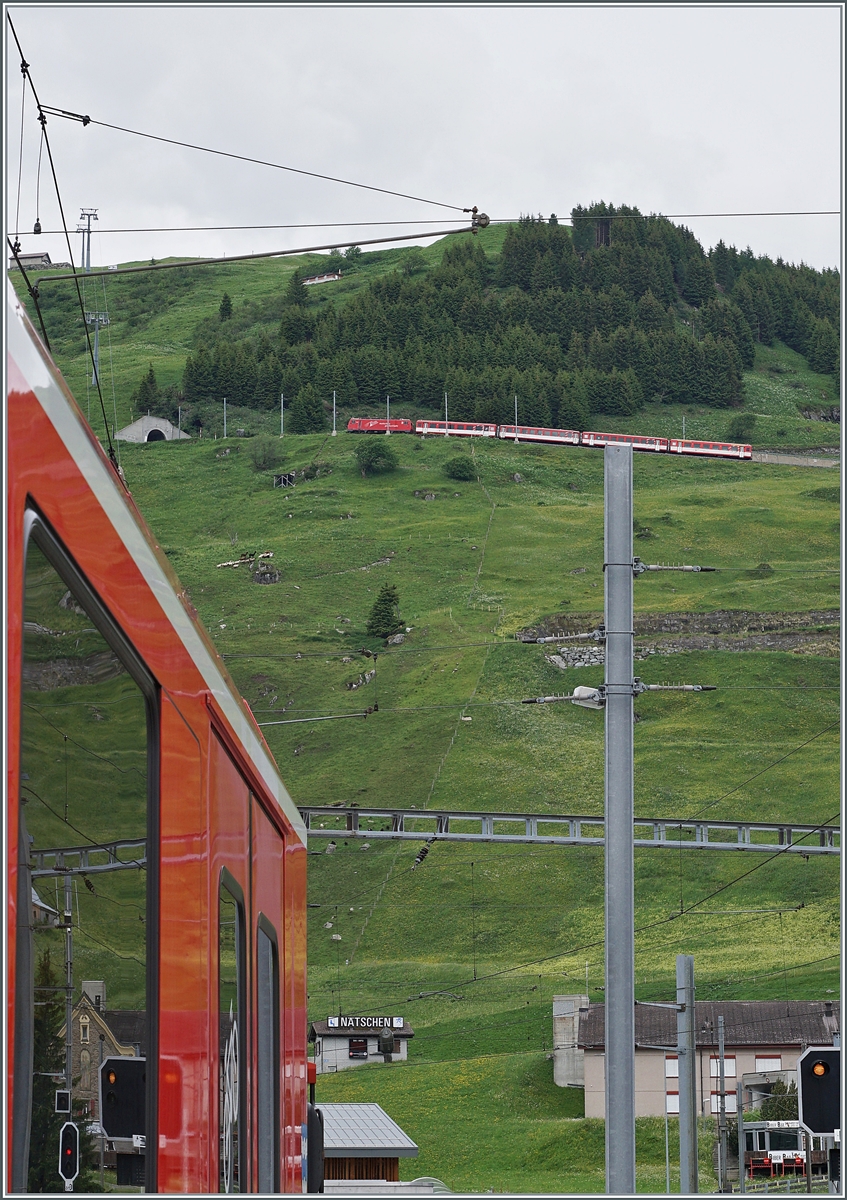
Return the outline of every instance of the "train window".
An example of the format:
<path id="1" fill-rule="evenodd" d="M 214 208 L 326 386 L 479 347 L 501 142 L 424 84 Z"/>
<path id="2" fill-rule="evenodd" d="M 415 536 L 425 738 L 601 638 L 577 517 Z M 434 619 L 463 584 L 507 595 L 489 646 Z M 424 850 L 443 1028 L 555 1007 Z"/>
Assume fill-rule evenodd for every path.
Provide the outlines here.
<path id="1" fill-rule="evenodd" d="M 258 1186 L 259 1193 L 273 1193 L 279 1191 L 279 1079 L 280 1073 L 279 1050 L 279 990 L 278 945 L 275 931 L 265 917 L 260 914 L 257 932 L 257 1043 L 256 1054 L 257 1100 Z"/>
<path id="2" fill-rule="evenodd" d="M 244 1059 L 247 1049 L 245 1034 L 245 1013 L 244 908 L 241 890 L 224 868 L 219 893 L 219 1106 L 219 1191 L 225 1193 L 244 1191 L 245 1169 L 245 1139 L 243 1135 L 246 1104 L 246 1085 Z"/>
<path id="3" fill-rule="evenodd" d="M 16 950 L 15 1045 L 15 1104 L 13 1116 L 13 1175 L 16 1191 L 53 1191 L 56 1177 L 55 1141 L 62 1118 L 55 1115 L 55 1076 L 66 1076 L 65 1003 L 58 990 L 66 976 L 66 926 L 72 927 L 74 981 L 100 980 L 83 986 L 92 1007 L 117 1009 L 138 1031 L 138 1053 L 151 1059 L 155 1048 L 155 997 L 156 859 L 146 849 L 157 842 L 156 781 L 158 777 L 155 684 L 95 593 L 43 520 L 32 510 L 26 516 L 22 676 L 18 904 L 33 920 L 19 919 Z M 74 1098 L 99 1121 L 99 1074 L 89 1063 L 75 1080 Z M 72 1062 L 89 1032 L 76 1013 L 71 1022 L 70 1042 Z M 146 1135 L 155 1130 L 155 1090 L 147 1092 Z M 155 1190 L 154 1156 L 147 1156 L 146 1190 Z M 86 847 L 93 877 L 85 872 L 80 846 Z"/>

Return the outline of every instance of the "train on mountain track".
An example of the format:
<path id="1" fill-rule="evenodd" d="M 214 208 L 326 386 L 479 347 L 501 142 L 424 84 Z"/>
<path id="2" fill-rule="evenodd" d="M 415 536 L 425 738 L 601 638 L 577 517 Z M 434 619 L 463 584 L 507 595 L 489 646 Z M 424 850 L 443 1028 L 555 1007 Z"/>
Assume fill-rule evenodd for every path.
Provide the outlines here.
<path id="1" fill-rule="evenodd" d="M 611 444 L 630 444 L 634 450 L 697 456 L 752 460 L 752 445 L 706 440 L 664 438 L 639 435 L 477 422 L 422 420 L 415 423 L 414 433 L 424 436 L 449 436 L 495 438 L 514 441 L 601 448 Z M 348 432 L 387 433 L 412 433 L 412 422 L 405 419 L 369 418 L 351 418 L 347 425 Z"/>
<path id="2" fill-rule="evenodd" d="M 99 1072 L 97 1031 L 111 1014 L 94 1003 L 66 1027 L 67 1060 L 46 1062 L 38 1015 L 51 992 L 65 992 L 63 929 L 73 938 L 74 996 L 87 969 L 101 972 L 112 994 L 123 994 L 138 1032 L 144 1094 L 125 1150 L 136 1155 L 134 1181 L 159 1192 L 303 1192 L 307 1177 L 308 1083 L 306 985 L 306 830 L 256 722 L 134 502 L 116 459 L 105 453 L 10 287 L 7 299 L 6 922 L 6 1191 L 28 1192 L 32 1166 L 46 1160 L 57 1184 L 58 1145 L 41 1146 L 35 1132 L 54 1119 L 54 1089 L 73 1088 L 84 1119 L 110 1136 L 124 1059 L 109 1058 L 109 1086 Z M 64 875 L 79 886 L 77 904 L 59 899 Z M 58 988 L 44 975 L 45 952 L 52 950 Z"/>

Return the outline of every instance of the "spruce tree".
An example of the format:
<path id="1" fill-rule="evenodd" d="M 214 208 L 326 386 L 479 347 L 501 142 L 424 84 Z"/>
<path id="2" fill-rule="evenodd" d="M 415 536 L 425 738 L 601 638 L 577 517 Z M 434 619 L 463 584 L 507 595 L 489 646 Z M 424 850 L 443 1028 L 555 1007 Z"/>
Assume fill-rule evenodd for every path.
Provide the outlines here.
<path id="1" fill-rule="evenodd" d="M 287 426 L 289 433 L 304 433 L 318 432 L 326 428 L 326 415 L 321 401 L 315 389 L 310 383 L 299 390 L 290 408 Z"/>
<path id="2" fill-rule="evenodd" d="M 308 302 L 308 291 L 302 279 L 302 276 L 299 270 L 295 270 L 290 279 L 285 294 L 285 302 L 287 305 L 304 307 Z"/>
<path id="3" fill-rule="evenodd" d="M 219 317 L 222 323 L 232 317 L 233 308 L 231 299 L 227 293 L 224 293 L 219 310 Z"/>
<path id="4" fill-rule="evenodd" d="M 373 605 L 366 626 L 366 632 L 371 636 L 387 638 L 397 632 L 403 624 L 399 614 L 399 595 L 397 587 L 391 584 L 384 584 L 381 588 Z"/>

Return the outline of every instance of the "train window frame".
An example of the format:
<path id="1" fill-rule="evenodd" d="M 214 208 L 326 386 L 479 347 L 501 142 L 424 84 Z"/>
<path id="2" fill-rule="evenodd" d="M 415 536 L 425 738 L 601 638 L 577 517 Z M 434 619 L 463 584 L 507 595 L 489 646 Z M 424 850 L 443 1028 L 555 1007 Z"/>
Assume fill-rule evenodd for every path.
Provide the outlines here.
<path id="1" fill-rule="evenodd" d="M 152 1146 L 158 1144 L 158 1068 L 159 919 L 160 741 L 161 690 L 158 683 L 133 644 L 32 497 L 28 495 L 23 518 L 23 541 L 21 611 L 25 610 L 27 565 L 31 546 L 37 547 L 90 619 L 96 629 L 132 678 L 143 698 L 146 718 L 146 826 L 147 868 L 145 910 L 146 933 L 145 956 L 145 1008 L 147 1024 L 148 1058 L 145 1121 Z M 13 1189 L 25 1191 L 32 1103 L 32 1069 L 34 1001 L 32 932 L 24 936 L 19 924 L 16 939 L 15 1033 L 13 1054 L 15 1085 L 12 1118 L 12 1159 Z M 28 912 L 31 904 L 31 878 L 29 870 L 18 868 L 17 905 Z M 145 1155 L 145 1192 L 157 1192 L 157 1155 Z M 20 720 L 21 738 L 25 724 Z M 18 748 L 22 762 L 23 744 Z"/>
<path id="2" fill-rule="evenodd" d="M 257 1184 L 260 1193 L 278 1192 L 280 1187 L 280 957 L 277 931 L 270 920 L 260 911 L 256 926 L 256 1019 L 257 1143 L 258 1147 Z M 265 1045 L 263 1038 L 263 997 L 269 1001 L 268 1025 L 270 1033 L 270 1088 L 263 1087 Z M 261 948 L 263 938 L 270 953 L 269 996 L 263 989 L 263 980 Z M 263 1160 L 263 1143 L 270 1143 L 271 1171 Z"/>
<path id="3" fill-rule="evenodd" d="M 220 916 L 221 894 L 225 889 L 233 901 L 236 912 L 236 934 L 235 949 L 236 971 L 236 1028 L 241 1064 L 246 1064 L 249 1047 L 247 1037 L 247 929 L 244 891 L 230 871 L 224 865 L 220 872 L 218 890 L 218 980 L 217 1029 L 218 1056 L 220 1056 L 220 1027 L 222 1014 L 220 1000 L 220 955 L 221 935 Z M 238 1143 L 237 1154 L 239 1193 L 249 1190 L 247 1175 L 248 1110 L 247 1069 L 239 1069 L 238 1074 Z M 221 1156 L 218 1148 L 218 1194 L 235 1194 L 224 1192 L 221 1186 Z M 223 1114 L 218 1112 L 218 1144 L 222 1132 Z"/>

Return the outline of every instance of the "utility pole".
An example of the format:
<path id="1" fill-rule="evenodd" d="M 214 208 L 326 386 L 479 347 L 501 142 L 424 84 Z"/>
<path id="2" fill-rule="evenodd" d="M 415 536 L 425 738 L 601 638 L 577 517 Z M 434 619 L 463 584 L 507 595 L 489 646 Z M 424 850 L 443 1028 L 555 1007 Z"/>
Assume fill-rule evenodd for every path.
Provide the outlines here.
<path id="1" fill-rule="evenodd" d="M 280 404 L 280 437 L 284 437 L 284 393 L 281 393 Z"/>
<path id="2" fill-rule="evenodd" d="M 225 396 L 223 399 L 223 415 L 224 427 L 223 434 L 225 440 L 227 436 L 227 400 Z"/>
<path id="3" fill-rule="evenodd" d="M 444 393 L 445 413 L 445 427 L 448 422 L 448 393 L 446 392 Z M 445 428 L 445 436 L 449 436 L 449 428 Z"/>
<path id="4" fill-rule="evenodd" d="M 696 1194 L 698 1190 L 697 1101 L 696 1072 L 696 1034 L 694 996 L 694 958 L 689 955 L 677 955 L 676 964 L 677 1004 L 677 1045 L 679 1080 L 680 1190 L 682 1194 Z"/>
<path id="5" fill-rule="evenodd" d="M 718 1015 L 719 1080 L 719 1191 L 724 1192 L 731 1191 L 727 1177 L 727 1138 L 725 1085 L 724 1016 Z"/>
<path id="6" fill-rule="evenodd" d="M 86 272 L 90 272 L 90 255 L 91 221 L 98 220 L 97 214 L 98 210 L 94 208 L 82 208 L 77 229 L 82 235 L 82 264 L 83 268 Z"/>
<path id="7" fill-rule="evenodd" d="M 606 1131 L 606 1192 L 613 1195 L 635 1194 L 634 980 L 633 709 L 633 599 L 632 446 L 620 444 L 605 447 L 605 620 L 606 634 L 605 679 L 605 1096 Z"/>
<path id="8" fill-rule="evenodd" d="M 386 410 L 386 418 L 387 422 L 386 435 L 390 435 L 390 397 L 391 396 L 387 395 L 386 400 L 387 409 Z"/>
<path id="9" fill-rule="evenodd" d="M 337 391 L 333 390 L 333 418 L 332 435 L 333 437 L 337 436 L 336 427 L 336 392 Z"/>
<path id="10" fill-rule="evenodd" d="M 515 422 L 515 436 L 514 440 L 516 444 L 518 441 L 517 429 L 518 423 L 518 399 L 516 394 L 514 398 Z M 631 490 L 631 484 L 630 486 L 630 492 Z"/>
<path id="11" fill-rule="evenodd" d="M 65 1070 L 66 1086 L 70 1093 L 72 1089 L 73 1045 L 72 1026 L 73 986 L 72 916 L 71 876 L 65 873 L 64 880 L 64 911 L 63 916 L 66 933 L 66 1062 Z"/>

